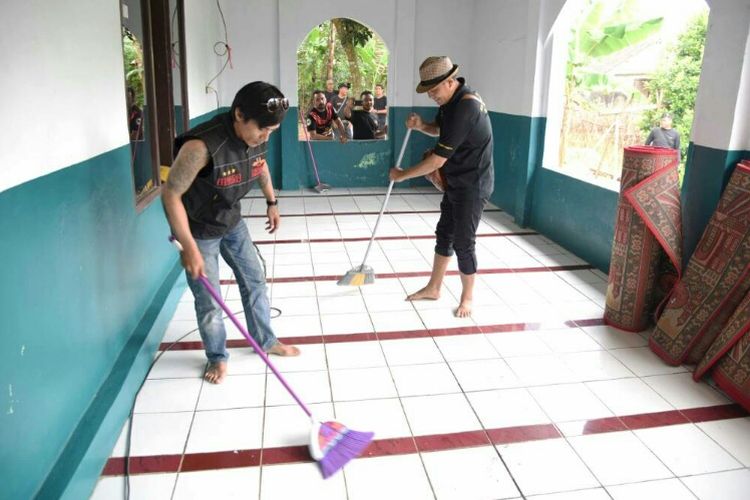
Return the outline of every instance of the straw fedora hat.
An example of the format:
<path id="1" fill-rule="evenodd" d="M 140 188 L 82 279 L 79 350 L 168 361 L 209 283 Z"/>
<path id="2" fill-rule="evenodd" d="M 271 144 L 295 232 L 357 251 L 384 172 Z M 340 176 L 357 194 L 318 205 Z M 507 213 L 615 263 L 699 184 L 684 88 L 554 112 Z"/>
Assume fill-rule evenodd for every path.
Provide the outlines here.
<path id="1" fill-rule="evenodd" d="M 425 59 L 419 68 L 420 82 L 416 89 L 416 93 L 425 93 L 446 79 L 455 75 L 458 70 L 458 65 L 452 63 L 451 59 L 446 56 L 432 56 Z"/>

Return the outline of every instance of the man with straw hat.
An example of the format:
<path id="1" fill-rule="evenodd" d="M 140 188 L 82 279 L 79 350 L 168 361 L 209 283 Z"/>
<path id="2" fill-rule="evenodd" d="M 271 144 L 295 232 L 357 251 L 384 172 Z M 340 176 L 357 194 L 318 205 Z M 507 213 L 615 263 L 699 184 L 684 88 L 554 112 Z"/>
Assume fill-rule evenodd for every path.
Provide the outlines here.
<path id="1" fill-rule="evenodd" d="M 433 153 L 428 155 L 419 163 L 408 169 L 391 168 L 390 179 L 397 182 L 440 171 L 445 181 L 440 218 L 436 228 L 436 241 L 434 261 L 430 280 L 424 288 L 408 296 L 406 300 L 435 300 L 439 298 L 443 279 L 452 255 L 457 255 L 462 287 L 460 303 L 455 312 L 456 317 L 470 316 L 477 263 L 475 248 L 476 231 L 485 205 L 494 188 L 493 141 L 490 119 L 483 101 L 465 82 L 464 78 L 457 78 L 458 67 L 446 56 L 426 58 L 419 68 L 420 82 L 416 89 L 417 93 L 425 93 L 440 106 L 433 122 L 427 123 L 417 114 L 413 113 L 407 118 L 406 126 L 431 136 L 439 137 Z"/>

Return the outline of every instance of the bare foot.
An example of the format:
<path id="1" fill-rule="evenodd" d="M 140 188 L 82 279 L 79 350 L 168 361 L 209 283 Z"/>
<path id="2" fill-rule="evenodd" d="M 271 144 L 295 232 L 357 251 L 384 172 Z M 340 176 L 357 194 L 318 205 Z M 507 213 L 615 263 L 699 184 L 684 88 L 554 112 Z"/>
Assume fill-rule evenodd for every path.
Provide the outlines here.
<path id="1" fill-rule="evenodd" d="M 267 352 L 268 354 L 272 354 L 280 356 L 289 357 L 297 356 L 300 354 L 300 350 L 294 346 L 286 345 L 278 341 L 275 345 L 270 348 Z"/>
<path id="2" fill-rule="evenodd" d="M 219 384 L 223 381 L 226 376 L 227 370 L 227 362 L 223 361 L 219 362 L 211 363 L 210 362 L 204 376 L 205 380 L 211 383 L 215 384 Z"/>
<path id="3" fill-rule="evenodd" d="M 427 286 L 422 289 L 414 293 L 407 296 L 406 301 L 425 300 L 438 300 L 440 297 L 440 291 L 431 288 Z"/>
<path id="4" fill-rule="evenodd" d="M 455 311 L 455 316 L 461 318 L 467 317 L 471 316 L 472 308 L 472 300 L 462 300 L 458 307 Z"/>

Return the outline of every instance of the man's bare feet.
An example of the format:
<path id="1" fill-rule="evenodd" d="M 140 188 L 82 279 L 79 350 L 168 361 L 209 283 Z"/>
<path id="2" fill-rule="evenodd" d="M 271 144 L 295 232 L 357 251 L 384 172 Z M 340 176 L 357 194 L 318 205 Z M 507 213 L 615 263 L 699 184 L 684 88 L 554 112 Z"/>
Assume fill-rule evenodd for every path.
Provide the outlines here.
<path id="1" fill-rule="evenodd" d="M 407 301 L 424 300 L 438 300 L 440 297 L 440 289 L 434 289 L 428 286 L 427 286 L 422 289 L 414 293 L 407 296 L 405 300 Z"/>
<path id="2" fill-rule="evenodd" d="M 462 300 L 459 305 L 455 312 L 455 316 L 461 318 L 467 317 L 471 316 L 472 308 L 472 300 Z"/>
<path id="3" fill-rule="evenodd" d="M 286 345 L 278 341 L 275 345 L 270 348 L 267 352 L 268 354 L 272 354 L 280 356 L 289 357 L 297 356 L 300 354 L 300 350 L 296 346 Z"/>
<path id="4" fill-rule="evenodd" d="M 227 362 L 222 361 L 220 362 L 210 363 L 204 375 L 205 380 L 211 383 L 215 384 L 219 384 L 223 381 L 226 376 L 227 370 Z"/>

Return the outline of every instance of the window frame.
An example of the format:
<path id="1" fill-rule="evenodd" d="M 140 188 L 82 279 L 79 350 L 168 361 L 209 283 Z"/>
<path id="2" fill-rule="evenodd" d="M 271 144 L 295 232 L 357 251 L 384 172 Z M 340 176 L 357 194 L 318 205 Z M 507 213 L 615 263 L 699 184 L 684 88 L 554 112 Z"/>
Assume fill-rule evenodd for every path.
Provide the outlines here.
<path id="1" fill-rule="evenodd" d="M 149 124 L 147 138 L 150 142 L 151 172 L 152 188 L 138 195 L 135 190 L 135 175 L 131 163 L 131 177 L 136 213 L 143 212 L 161 193 L 162 183 L 160 173 L 160 166 L 171 166 L 173 155 L 173 147 L 176 128 L 174 106 L 174 94 L 173 81 L 170 0 L 137 0 L 140 5 L 143 31 L 142 42 L 144 73 L 143 82 L 147 105 L 144 110 Z M 176 0 L 175 6 L 177 10 L 178 28 L 180 91 L 183 109 L 182 118 L 184 131 L 188 129 L 187 82 L 185 37 L 184 0 Z M 118 0 L 122 26 L 122 0 Z"/>

